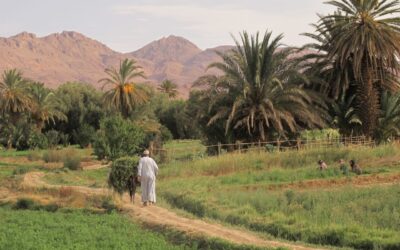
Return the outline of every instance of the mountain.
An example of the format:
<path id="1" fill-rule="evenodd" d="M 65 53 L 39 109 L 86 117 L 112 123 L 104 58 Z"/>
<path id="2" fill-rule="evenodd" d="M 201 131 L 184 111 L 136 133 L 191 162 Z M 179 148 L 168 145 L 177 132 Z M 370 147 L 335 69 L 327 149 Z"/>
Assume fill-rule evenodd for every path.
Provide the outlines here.
<path id="1" fill-rule="evenodd" d="M 226 51 L 231 46 L 223 46 L 202 51 L 196 45 L 184 38 L 175 36 L 169 36 L 150 43 L 142 48 L 130 53 L 122 53 L 114 51 L 101 43 L 76 32 L 70 31 L 65 31 L 38 38 L 35 34 L 24 32 L 8 38 L 0 38 L 0 73 L 7 69 L 16 68 L 21 70 L 25 76 L 33 80 L 43 82 L 50 87 L 55 87 L 67 81 L 76 81 L 89 83 L 99 88 L 98 80 L 105 77 L 104 69 L 108 67 L 118 67 L 119 62 L 125 58 L 135 59 L 145 72 L 148 81 L 154 84 L 158 84 L 165 79 L 169 79 L 177 83 L 183 96 L 187 96 L 192 83 L 200 76 L 205 73 L 208 65 L 220 59 L 215 51 Z"/>

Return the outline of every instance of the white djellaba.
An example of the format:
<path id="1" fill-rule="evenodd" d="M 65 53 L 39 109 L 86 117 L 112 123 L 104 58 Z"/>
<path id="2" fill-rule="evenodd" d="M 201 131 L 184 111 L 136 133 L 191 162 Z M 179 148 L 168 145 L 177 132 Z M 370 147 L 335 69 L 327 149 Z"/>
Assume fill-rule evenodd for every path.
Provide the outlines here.
<path id="1" fill-rule="evenodd" d="M 155 203 L 156 201 L 156 195 L 155 186 L 156 176 L 158 172 L 158 167 L 155 161 L 150 157 L 149 156 L 149 151 L 145 150 L 143 154 L 144 156 L 140 159 L 138 167 L 138 176 L 140 180 L 141 184 L 141 189 L 142 193 L 141 195 L 143 204 L 146 205 L 149 203 Z"/>

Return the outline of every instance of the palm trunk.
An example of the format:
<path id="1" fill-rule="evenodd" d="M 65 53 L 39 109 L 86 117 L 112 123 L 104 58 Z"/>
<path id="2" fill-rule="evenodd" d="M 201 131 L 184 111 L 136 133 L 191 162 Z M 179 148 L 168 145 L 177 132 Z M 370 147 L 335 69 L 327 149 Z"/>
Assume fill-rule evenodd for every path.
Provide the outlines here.
<path id="1" fill-rule="evenodd" d="M 371 66 L 367 59 L 365 59 L 363 64 L 362 73 L 362 77 L 358 86 L 358 110 L 362 123 L 362 127 L 364 135 L 368 137 L 372 137 L 374 132 L 376 128 L 378 118 L 379 108 L 379 95 L 374 83 L 373 71 Z"/>

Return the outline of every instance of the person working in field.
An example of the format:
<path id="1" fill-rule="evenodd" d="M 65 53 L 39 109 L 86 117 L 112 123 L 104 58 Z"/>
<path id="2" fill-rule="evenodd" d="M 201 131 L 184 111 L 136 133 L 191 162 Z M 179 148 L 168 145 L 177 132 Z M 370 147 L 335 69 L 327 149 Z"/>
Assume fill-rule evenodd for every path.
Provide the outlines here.
<path id="1" fill-rule="evenodd" d="M 318 169 L 322 171 L 323 170 L 327 169 L 328 167 L 326 163 L 322 160 L 319 160 L 318 163 Z"/>
<path id="2" fill-rule="evenodd" d="M 138 166 L 138 180 L 141 182 L 142 200 L 144 206 L 151 205 L 155 203 L 156 201 L 156 193 L 155 189 L 156 181 L 156 176 L 158 172 L 158 167 L 155 161 L 150 157 L 149 156 L 149 151 L 145 150 L 143 154 L 143 156 L 140 160 Z"/>
<path id="3" fill-rule="evenodd" d="M 350 162 L 351 171 L 357 174 L 357 175 L 361 175 L 362 174 L 362 170 L 361 169 L 358 165 L 354 160 L 350 160 L 349 164 Z"/>
<path id="4" fill-rule="evenodd" d="M 339 170 L 343 173 L 341 174 L 348 175 L 348 166 L 347 166 L 345 161 L 344 159 L 340 159 L 339 162 Z"/>

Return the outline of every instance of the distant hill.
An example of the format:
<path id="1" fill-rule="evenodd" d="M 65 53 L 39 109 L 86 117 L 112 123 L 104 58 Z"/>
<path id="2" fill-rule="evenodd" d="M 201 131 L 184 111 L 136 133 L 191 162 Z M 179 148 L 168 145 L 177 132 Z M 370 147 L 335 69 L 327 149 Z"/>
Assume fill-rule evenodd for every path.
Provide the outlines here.
<path id="1" fill-rule="evenodd" d="M 193 82 L 206 71 L 207 66 L 211 63 L 220 59 L 215 52 L 216 50 L 225 51 L 232 46 L 223 46 L 202 51 L 196 45 L 184 38 L 175 36 L 171 36 L 152 42 L 140 49 L 130 53 L 122 53 L 114 51 L 101 43 L 71 30 L 42 37 L 37 37 L 33 34 L 24 32 L 8 38 L 0 38 L 0 71 L 13 68 L 21 69 L 25 76 L 37 81 L 41 81 L 50 87 L 55 87 L 67 81 L 74 81 L 85 82 L 101 88 L 97 81 L 105 76 L 104 69 L 111 66 L 117 67 L 120 61 L 125 58 L 133 58 L 142 66 L 149 81 L 154 84 L 158 84 L 163 80 L 168 78 L 176 82 L 182 95 L 186 97 Z"/>

